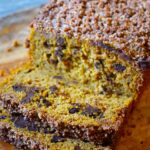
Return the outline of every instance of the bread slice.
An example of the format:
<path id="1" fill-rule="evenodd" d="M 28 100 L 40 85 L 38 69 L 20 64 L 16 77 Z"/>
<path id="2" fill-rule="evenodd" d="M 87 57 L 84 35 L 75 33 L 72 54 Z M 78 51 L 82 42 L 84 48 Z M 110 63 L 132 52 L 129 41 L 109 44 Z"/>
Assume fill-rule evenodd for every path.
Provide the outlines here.
<path id="1" fill-rule="evenodd" d="M 63 150 L 61 149 L 70 150 L 110 150 L 110 148 L 108 147 L 96 146 L 92 143 L 86 143 L 79 140 L 73 140 L 65 138 L 64 138 L 58 134 L 51 132 L 51 134 L 41 133 L 36 132 L 36 131 L 34 127 L 33 122 L 28 120 L 22 116 L 18 114 L 13 114 L 13 117 L 10 116 L 5 110 L 1 109 L 0 110 L 0 140 L 14 144 L 16 147 L 21 149 L 22 150 L 26 149 L 41 150 Z M 27 124 L 29 128 L 30 126 L 30 131 L 29 131 L 25 128 L 26 126 Z"/>
<path id="2" fill-rule="evenodd" d="M 42 131 L 43 129 L 48 133 L 50 133 L 49 128 L 54 128 L 61 136 L 66 137 L 80 139 L 84 141 L 93 142 L 96 144 L 100 144 L 104 146 L 112 145 L 117 138 L 120 129 L 122 125 L 127 112 L 130 108 L 130 105 L 133 103 L 137 96 L 137 88 L 139 84 L 140 79 L 139 72 L 133 67 L 129 68 L 126 64 L 122 64 L 127 68 L 122 72 L 116 72 L 113 77 L 108 80 L 104 78 L 102 80 L 100 79 L 88 78 L 88 82 L 83 83 L 81 78 L 75 78 L 74 74 L 63 72 L 57 69 L 51 69 L 51 71 L 45 69 L 39 68 L 34 68 L 29 64 L 19 69 L 15 72 L 0 85 L 0 100 L 1 106 L 6 109 L 11 113 L 19 113 L 31 120 L 37 122 L 37 131 Z"/>

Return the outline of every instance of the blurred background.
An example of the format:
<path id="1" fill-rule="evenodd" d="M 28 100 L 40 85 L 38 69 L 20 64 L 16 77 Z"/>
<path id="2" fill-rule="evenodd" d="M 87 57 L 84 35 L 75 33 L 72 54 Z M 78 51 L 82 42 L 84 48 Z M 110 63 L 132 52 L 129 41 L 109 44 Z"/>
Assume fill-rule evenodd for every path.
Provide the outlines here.
<path id="1" fill-rule="evenodd" d="M 27 54 L 27 50 L 24 45 L 26 39 L 29 34 L 29 26 L 31 22 L 38 13 L 39 9 L 49 0 L 0 0 L 0 69 L 2 65 L 16 61 L 22 60 L 26 58 Z"/>
<path id="2" fill-rule="evenodd" d="M 0 0 L 0 17 L 4 17 L 10 15 L 11 15 L 16 12 L 24 10 L 31 9 L 37 7 L 38 7 L 43 4 L 47 2 L 47 0 Z"/>

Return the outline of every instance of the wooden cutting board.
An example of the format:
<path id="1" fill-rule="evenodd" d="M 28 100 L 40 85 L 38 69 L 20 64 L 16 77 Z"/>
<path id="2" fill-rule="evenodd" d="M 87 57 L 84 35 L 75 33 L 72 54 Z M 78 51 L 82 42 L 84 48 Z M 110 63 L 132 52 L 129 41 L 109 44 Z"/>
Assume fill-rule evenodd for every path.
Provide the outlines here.
<path id="1" fill-rule="evenodd" d="M 25 12 L 22 14 L 18 14 L 18 18 L 23 16 L 25 21 L 22 23 L 23 22 L 18 20 L 12 25 L 10 22 L 8 25 L 8 20 L 12 19 L 14 17 L 12 16 L 6 20 L 6 18 L 4 23 L 3 21 L 3 28 L 1 23 L 0 25 L 0 37 L 2 37 L 0 40 L 0 81 L 2 81 L 5 75 L 9 74 L 9 70 L 27 61 L 27 49 L 23 48 L 25 36 L 28 35 L 27 27 L 30 21 L 37 12 L 37 10 L 33 10 L 31 11 Z M 118 150 L 150 150 L 150 71 L 145 72 L 145 78 L 143 91 L 140 96 L 137 104 L 135 109 L 133 111 L 128 119 L 128 121 L 125 126 L 125 128 L 124 135 L 119 140 L 118 144 L 116 148 Z M 12 150 L 14 149 L 11 145 L 1 142 L 0 143 L 0 150 Z M 14 39 L 18 41 L 19 39 L 19 41 L 16 45 L 16 41 L 14 41 Z"/>

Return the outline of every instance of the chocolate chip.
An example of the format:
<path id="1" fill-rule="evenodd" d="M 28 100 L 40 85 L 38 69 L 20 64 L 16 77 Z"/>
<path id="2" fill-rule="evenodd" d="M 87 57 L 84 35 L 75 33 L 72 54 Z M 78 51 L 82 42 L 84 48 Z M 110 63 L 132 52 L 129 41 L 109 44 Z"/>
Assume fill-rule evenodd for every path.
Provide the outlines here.
<path id="1" fill-rule="evenodd" d="M 51 56 L 51 54 L 47 54 L 47 55 L 48 60 Z"/>
<path id="2" fill-rule="evenodd" d="M 80 109 L 78 108 L 71 108 L 70 110 L 69 108 L 69 113 L 72 114 L 79 112 Z"/>
<path id="3" fill-rule="evenodd" d="M 66 44 L 65 39 L 62 37 L 58 37 L 56 41 L 58 46 L 64 47 Z"/>
<path id="4" fill-rule="evenodd" d="M 63 142 L 66 140 L 64 138 L 60 136 L 54 135 L 51 140 L 52 143 Z"/>
<path id="5" fill-rule="evenodd" d="M 45 129 L 44 127 L 44 132 L 45 134 L 50 133 L 52 134 L 56 132 L 55 128 L 47 127 Z"/>
<path id="6" fill-rule="evenodd" d="M 71 104 L 73 105 L 73 107 L 69 109 L 69 113 L 72 114 L 76 113 L 80 111 L 80 106 L 81 108 L 80 104 L 76 103 Z"/>
<path id="7" fill-rule="evenodd" d="M 83 142 L 88 143 L 90 141 L 87 139 L 83 139 Z"/>
<path id="8" fill-rule="evenodd" d="M 10 120 L 14 122 L 17 117 L 21 115 L 18 113 L 12 113 L 10 118 L 12 119 Z"/>
<path id="9" fill-rule="evenodd" d="M 27 90 L 26 89 L 26 87 L 20 84 L 17 84 L 12 86 L 13 90 L 19 92 Z"/>
<path id="10" fill-rule="evenodd" d="M 26 73 L 28 73 L 32 72 L 33 69 L 28 69 Z"/>
<path id="11" fill-rule="evenodd" d="M 37 126 L 37 121 L 36 120 L 30 121 L 26 118 L 23 118 L 25 117 L 21 114 L 17 113 L 13 113 L 11 116 L 11 122 L 12 120 L 17 128 L 28 128 L 29 131 L 39 131 L 38 124 Z"/>
<path id="12" fill-rule="evenodd" d="M 112 94 L 112 89 L 108 88 L 110 87 L 102 86 L 102 91 L 99 93 L 104 94 L 108 94 L 106 95 Z"/>
<path id="13" fill-rule="evenodd" d="M 97 69 L 101 69 L 103 66 L 103 60 L 98 60 L 100 61 L 95 62 L 95 68 Z"/>
<path id="14" fill-rule="evenodd" d="M 105 77 L 107 77 L 107 81 L 111 83 L 112 85 L 114 80 L 116 76 L 116 75 L 112 73 L 110 73 L 110 74 Z"/>
<path id="15" fill-rule="evenodd" d="M 62 80 L 64 78 L 61 76 L 53 76 L 54 79 Z"/>
<path id="16" fill-rule="evenodd" d="M 80 146 L 76 145 L 78 146 L 75 146 L 74 150 L 81 150 Z"/>
<path id="17" fill-rule="evenodd" d="M 100 118 L 104 118 L 104 114 L 105 113 L 101 112 L 98 117 Z"/>
<path id="18" fill-rule="evenodd" d="M 50 45 L 49 41 L 45 41 L 43 44 L 44 47 L 47 48 L 51 48 L 51 43 Z"/>
<path id="19" fill-rule="evenodd" d="M 57 65 L 58 64 L 58 60 L 56 59 L 50 59 L 49 62 L 54 65 Z"/>
<path id="20" fill-rule="evenodd" d="M 99 116 L 100 117 L 101 117 L 103 112 L 98 108 L 92 106 L 88 104 L 85 108 L 83 112 L 82 113 L 83 115 L 95 118 Z"/>
<path id="21" fill-rule="evenodd" d="M 27 89 L 29 90 L 27 91 L 26 92 L 26 96 L 23 98 L 22 99 L 20 102 L 20 104 L 22 104 L 29 103 L 32 99 L 36 91 L 37 92 L 40 90 L 36 87 L 31 87 Z"/>
<path id="22" fill-rule="evenodd" d="M 27 125 L 26 125 L 29 131 L 39 131 L 39 130 L 37 126 L 37 125 L 30 121 L 30 123 L 29 121 Z"/>
<path id="23" fill-rule="evenodd" d="M 94 46 L 100 47 L 110 51 L 115 51 L 115 50 L 112 46 L 105 44 L 104 43 L 100 41 L 96 41 L 95 43 L 95 41 L 91 41 L 91 44 Z"/>
<path id="24" fill-rule="evenodd" d="M 51 95 L 52 94 L 53 94 L 59 89 L 54 85 L 52 86 L 50 86 Z"/>
<path id="25" fill-rule="evenodd" d="M 8 117 L 4 115 L 1 115 L 0 118 L 0 120 L 6 119 Z"/>
<path id="26" fill-rule="evenodd" d="M 31 92 L 28 92 L 24 98 L 20 101 L 20 105 L 21 104 L 29 103 L 31 101 L 33 96 L 34 96 L 34 92 L 33 91 L 29 91 Z"/>
<path id="27" fill-rule="evenodd" d="M 14 143 L 16 143 L 16 147 L 20 148 L 21 149 L 27 149 L 29 147 L 25 146 L 25 145 L 22 139 L 20 139 L 16 142 Z M 14 139 L 11 139 L 12 144 L 14 141 Z M 13 141 L 12 142 L 12 140 L 13 140 Z"/>
<path id="28" fill-rule="evenodd" d="M 26 128 L 26 127 L 28 123 L 28 122 L 23 116 L 19 116 L 15 119 L 14 124 L 17 128 Z"/>
<path id="29" fill-rule="evenodd" d="M 55 55 L 60 58 L 61 61 L 64 55 L 62 51 L 62 49 L 58 48 L 55 50 Z"/>
<path id="30" fill-rule="evenodd" d="M 114 69 L 119 72 L 122 72 L 127 68 L 121 64 L 114 64 Z"/>
<path id="31" fill-rule="evenodd" d="M 61 46 L 55 48 L 57 49 L 54 50 L 58 51 L 61 51 L 61 53 L 64 49 L 64 47 L 59 47 Z"/>
<path id="32" fill-rule="evenodd" d="M 43 97 L 41 97 L 40 100 L 43 104 L 47 107 L 51 106 L 51 103 Z"/>
<path id="33" fill-rule="evenodd" d="M 78 48 L 74 48 L 72 51 L 73 56 L 74 55 L 77 55 L 79 53 L 79 49 Z"/>
<path id="34" fill-rule="evenodd" d="M 138 62 L 139 67 L 143 69 L 150 68 L 150 63 L 148 61 L 144 60 Z"/>

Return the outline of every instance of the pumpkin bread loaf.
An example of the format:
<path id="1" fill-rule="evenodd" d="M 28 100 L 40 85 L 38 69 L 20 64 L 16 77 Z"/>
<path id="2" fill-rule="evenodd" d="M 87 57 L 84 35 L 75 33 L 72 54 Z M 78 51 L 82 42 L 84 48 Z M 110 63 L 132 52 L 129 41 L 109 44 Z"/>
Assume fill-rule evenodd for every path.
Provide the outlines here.
<path id="1" fill-rule="evenodd" d="M 30 58 L 31 62 L 15 72 L 0 85 L 0 101 L 3 108 L 8 110 L 10 114 L 19 113 L 24 117 L 36 123 L 37 128 L 36 130 L 42 134 L 46 131 L 49 135 L 52 129 L 64 138 L 69 138 L 80 139 L 85 142 L 92 142 L 104 146 L 110 146 L 114 145 L 116 140 L 119 136 L 123 123 L 131 106 L 137 98 L 139 86 L 142 84 L 142 69 L 150 67 L 149 58 L 150 53 L 149 44 L 149 17 L 149 4 L 148 0 L 144 1 L 140 0 L 132 0 L 120 1 L 114 0 L 110 1 L 90 0 L 51 0 L 41 11 L 39 15 L 35 18 L 31 25 L 31 34 L 26 44 L 30 49 Z"/>

